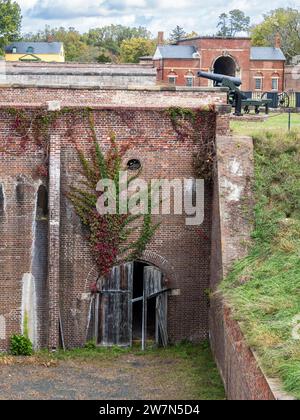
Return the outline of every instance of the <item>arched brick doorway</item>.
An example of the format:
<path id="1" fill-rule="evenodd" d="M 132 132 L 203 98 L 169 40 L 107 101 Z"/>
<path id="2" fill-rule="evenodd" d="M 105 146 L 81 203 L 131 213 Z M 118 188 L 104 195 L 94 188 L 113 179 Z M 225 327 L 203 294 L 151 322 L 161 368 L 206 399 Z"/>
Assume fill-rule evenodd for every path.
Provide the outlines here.
<path id="1" fill-rule="evenodd" d="M 213 67 L 213 72 L 215 73 L 222 74 L 235 77 L 236 76 L 237 68 L 235 60 L 230 56 L 221 56 L 215 60 Z"/>

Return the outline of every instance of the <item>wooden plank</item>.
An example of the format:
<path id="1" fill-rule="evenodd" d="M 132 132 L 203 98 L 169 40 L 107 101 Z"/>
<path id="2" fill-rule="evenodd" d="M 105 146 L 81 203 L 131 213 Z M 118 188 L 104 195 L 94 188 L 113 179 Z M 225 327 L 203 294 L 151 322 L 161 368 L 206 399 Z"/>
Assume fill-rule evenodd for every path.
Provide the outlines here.
<path id="1" fill-rule="evenodd" d="M 109 274 L 105 278 L 101 285 L 100 296 L 100 309 L 99 314 L 101 317 L 101 325 L 99 329 L 99 338 L 98 343 L 105 346 L 117 345 L 124 346 L 130 346 L 132 343 L 132 296 L 133 268 L 132 263 L 127 263 L 113 268 Z"/>

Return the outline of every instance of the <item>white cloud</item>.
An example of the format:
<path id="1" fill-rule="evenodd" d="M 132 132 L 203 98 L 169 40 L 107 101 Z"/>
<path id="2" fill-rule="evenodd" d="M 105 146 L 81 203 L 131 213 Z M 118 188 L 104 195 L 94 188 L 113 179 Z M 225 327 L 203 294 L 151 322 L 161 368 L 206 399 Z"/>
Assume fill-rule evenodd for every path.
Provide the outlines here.
<path id="1" fill-rule="evenodd" d="M 19 0 L 23 14 L 23 32 L 28 32 L 43 28 L 47 23 L 51 26 L 72 26 L 83 32 L 91 27 L 95 27 L 115 23 L 133 26 L 139 25 L 146 26 L 155 34 L 159 30 L 163 30 L 167 33 L 178 24 L 188 32 L 195 31 L 203 35 L 215 33 L 218 16 L 222 13 L 237 8 L 242 10 L 251 17 L 252 23 L 257 23 L 263 19 L 263 14 L 278 7 L 300 7 L 300 0 L 293 0 L 286 2 L 286 0 L 253 0 L 246 2 L 242 0 L 213 0 L 209 2 L 189 0 L 63 0 Z"/>

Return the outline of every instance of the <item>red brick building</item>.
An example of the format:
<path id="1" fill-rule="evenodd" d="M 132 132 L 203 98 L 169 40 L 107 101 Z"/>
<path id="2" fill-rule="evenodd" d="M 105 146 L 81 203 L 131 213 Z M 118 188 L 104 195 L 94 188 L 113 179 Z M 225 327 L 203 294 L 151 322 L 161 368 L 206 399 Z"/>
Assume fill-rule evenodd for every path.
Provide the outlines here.
<path id="1" fill-rule="evenodd" d="M 162 33 L 159 34 L 158 46 L 153 58 L 154 64 L 157 69 L 157 78 L 158 82 L 172 85 L 189 86 L 212 86 L 212 82 L 208 80 L 197 77 L 197 71 L 202 70 L 202 71 L 219 73 L 242 78 L 242 90 L 262 92 L 267 91 L 284 91 L 284 80 L 285 58 L 280 46 L 280 38 L 277 36 L 274 42 L 274 47 L 251 47 L 251 38 L 243 37 L 232 38 L 212 37 L 198 37 L 180 40 L 176 45 L 163 45 Z"/>

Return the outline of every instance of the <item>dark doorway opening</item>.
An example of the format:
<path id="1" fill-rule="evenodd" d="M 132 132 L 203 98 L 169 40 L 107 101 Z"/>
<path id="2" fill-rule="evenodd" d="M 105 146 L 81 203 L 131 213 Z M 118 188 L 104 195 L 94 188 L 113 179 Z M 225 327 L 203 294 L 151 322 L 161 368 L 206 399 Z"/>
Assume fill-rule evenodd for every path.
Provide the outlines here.
<path id="1" fill-rule="evenodd" d="M 141 299 L 135 302 L 133 301 L 132 314 L 132 337 L 134 341 L 140 341 L 142 338 L 143 307 L 143 300 Z M 143 262 L 135 261 L 133 267 L 133 294 L 132 296 L 133 300 L 138 298 L 142 297 L 144 292 L 144 268 L 150 265 Z M 151 341 L 151 340 L 155 340 L 156 318 L 156 303 L 155 298 L 147 299 L 147 339 Z"/>
<path id="2" fill-rule="evenodd" d="M 235 62 L 232 58 L 228 56 L 223 56 L 225 57 L 220 57 L 215 61 L 214 68 L 214 73 L 221 74 L 234 77 L 236 76 L 236 66 Z"/>

